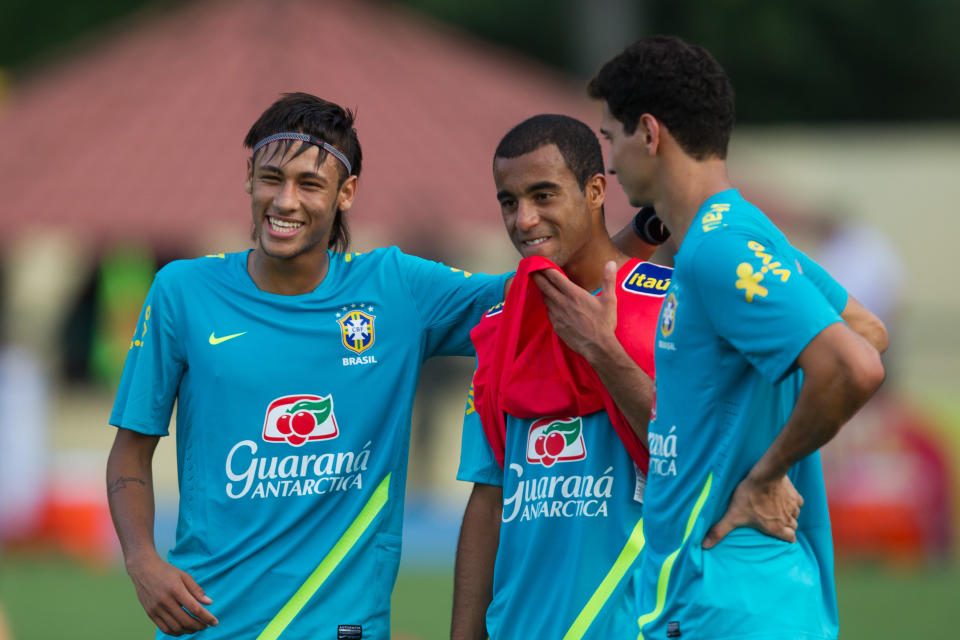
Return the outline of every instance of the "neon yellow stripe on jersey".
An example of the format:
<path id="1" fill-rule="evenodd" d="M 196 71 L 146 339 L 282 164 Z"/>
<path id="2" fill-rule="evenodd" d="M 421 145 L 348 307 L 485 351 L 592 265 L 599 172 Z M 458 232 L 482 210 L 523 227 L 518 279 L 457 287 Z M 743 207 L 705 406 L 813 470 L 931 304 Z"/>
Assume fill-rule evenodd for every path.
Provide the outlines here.
<path id="1" fill-rule="evenodd" d="M 629 568 L 634 562 L 643 548 L 645 541 L 643 534 L 643 522 L 641 518 L 636 525 L 617 559 L 585 606 L 564 636 L 562 640 L 578 640 L 582 638 Z"/>
<path id="2" fill-rule="evenodd" d="M 387 474 L 356 518 L 317 567 L 257 638 L 257 640 L 276 640 L 321 586 L 357 542 L 385 505 L 389 496 L 389 483 L 391 474 Z"/>
<path id="3" fill-rule="evenodd" d="M 662 566 L 658 579 L 656 605 L 654 610 L 639 617 L 638 622 L 639 627 L 638 640 L 644 640 L 642 628 L 660 615 L 665 605 L 666 593 L 671 571 L 677 557 L 687 540 L 708 496 L 712 482 L 712 472 L 711 472 L 692 510 L 687 523 L 685 532 L 680 547 L 667 557 Z"/>

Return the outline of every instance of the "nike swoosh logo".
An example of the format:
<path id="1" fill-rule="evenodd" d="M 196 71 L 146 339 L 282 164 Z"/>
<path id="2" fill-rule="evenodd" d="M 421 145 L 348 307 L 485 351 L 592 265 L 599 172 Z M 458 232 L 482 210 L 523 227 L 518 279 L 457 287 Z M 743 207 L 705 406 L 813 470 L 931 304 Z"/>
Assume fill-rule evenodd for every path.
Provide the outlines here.
<path id="1" fill-rule="evenodd" d="M 238 333 L 220 337 L 215 337 L 214 331 L 210 333 L 209 340 L 209 344 L 213 345 L 217 345 L 224 342 L 243 335 L 247 332 Z"/>

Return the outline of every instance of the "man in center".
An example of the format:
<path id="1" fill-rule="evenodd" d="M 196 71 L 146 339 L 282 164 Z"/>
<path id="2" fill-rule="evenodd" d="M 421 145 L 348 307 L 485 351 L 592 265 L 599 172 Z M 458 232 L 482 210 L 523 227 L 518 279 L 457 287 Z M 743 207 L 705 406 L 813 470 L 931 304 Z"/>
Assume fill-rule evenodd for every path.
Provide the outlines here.
<path id="1" fill-rule="evenodd" d="M 452 632 L 454 640 L 474 639 L 622 637 L 636 628 L 631 579 L 643 546 L 641 515 L 648 453 L 645 445 L 653 388 L 653 339 L 660 307 L 670 279 L 671 269 L 625 256 L 611 241 L 605 227 L 603 209 L 606 183 L 600 142 L 586 124 L 565 116 L 540 114 L 516 126 L 499 142 L 492 168 L 507 234 L 523 257 L 505 302 L 488 311 L 472 334 L 479 360 L 465 415 L 459 480 L 475 482 L 464 516 L 457 555 Z M 598 293 L 580 298 L 577 305 L 559 304 L 572 287 Z M 586 319 L 607 330 L 591 332 L 571 331 L 573 318 Z"/>

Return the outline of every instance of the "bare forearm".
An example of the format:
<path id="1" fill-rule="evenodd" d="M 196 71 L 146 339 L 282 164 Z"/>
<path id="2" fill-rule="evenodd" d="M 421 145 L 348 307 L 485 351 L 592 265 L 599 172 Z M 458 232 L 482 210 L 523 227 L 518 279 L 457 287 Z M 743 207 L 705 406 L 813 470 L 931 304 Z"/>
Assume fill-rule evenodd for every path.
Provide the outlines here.
<path id="1" fill-rule="evenodd" d="M 629 356 L 616 338 L 612 336 L 601 345 L 597 345 L 595 350 L 588 351 L 587 359 L 634 431 L 645 445 L 647 441 L 647 431 L 650 418 L 654 385 L 653 381 Z"/>
<path id="2" fill-rule="evenodd" d="M 502 488 L 489 485 L 476 485 L 465 510 L 458 546 L 454 582 L 454 594 L 451 636 L 452 640 L 482 640 L 487 637 L 485 622 L 486 612 L 492 598 L 493 573 L 499 538 L 499 531 L 502 509 Z"/>
<path id="3" fill-rule="evenodd" d="M 875 392 L 883 380 L 883 371 L 878 352 L 864 339 L 839 323 L 824 330 L 823 334 L 835 336 L 846 333 L 847 342 L 841 345 L 838 341 L 818 343 L 819 337 L 798 357 L 798 363 L 805 373 L 804 381 L 792 414 L 779 435 L 750 474 L 766 480 L 784 475 L 791 466 L 826 444 Z"/>
<path id="4" fill-rule="evenodd" d="M 153 449 L 148 442 L 131 443 L 140 437 L 118 432 L 118 437 L 108 459 L 106 473 L 108 501 L 114 525 L 126 560 L 128 564 L 145 556 L 156 555 L 153 532 L 155 514 L 152 471 L 152 459 Z"/>

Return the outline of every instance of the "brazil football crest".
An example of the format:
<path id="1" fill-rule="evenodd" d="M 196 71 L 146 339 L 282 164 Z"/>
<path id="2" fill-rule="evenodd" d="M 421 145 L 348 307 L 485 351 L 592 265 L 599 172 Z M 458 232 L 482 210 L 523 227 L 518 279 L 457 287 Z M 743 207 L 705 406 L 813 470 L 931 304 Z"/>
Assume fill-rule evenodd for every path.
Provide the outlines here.
<path id="1" fill-rule="evenodd" d="M 375 316 L 360 310 L 353 309 L 339 317 L 337 321 L 341 328 L 342 344 L 348 349 L 358 354 L 362 353 L 373 345 L 375 337 L 374 322 Z"/>
<path id="2" fill-rule="evenodd" d="M 675 324 L 675 318 L 677 306 L 677 301 L 674 294 L 670 293 L 664 303 L 661 312 L 660 327 L 661 333 L 665 338 L 673 332 Z"/>

